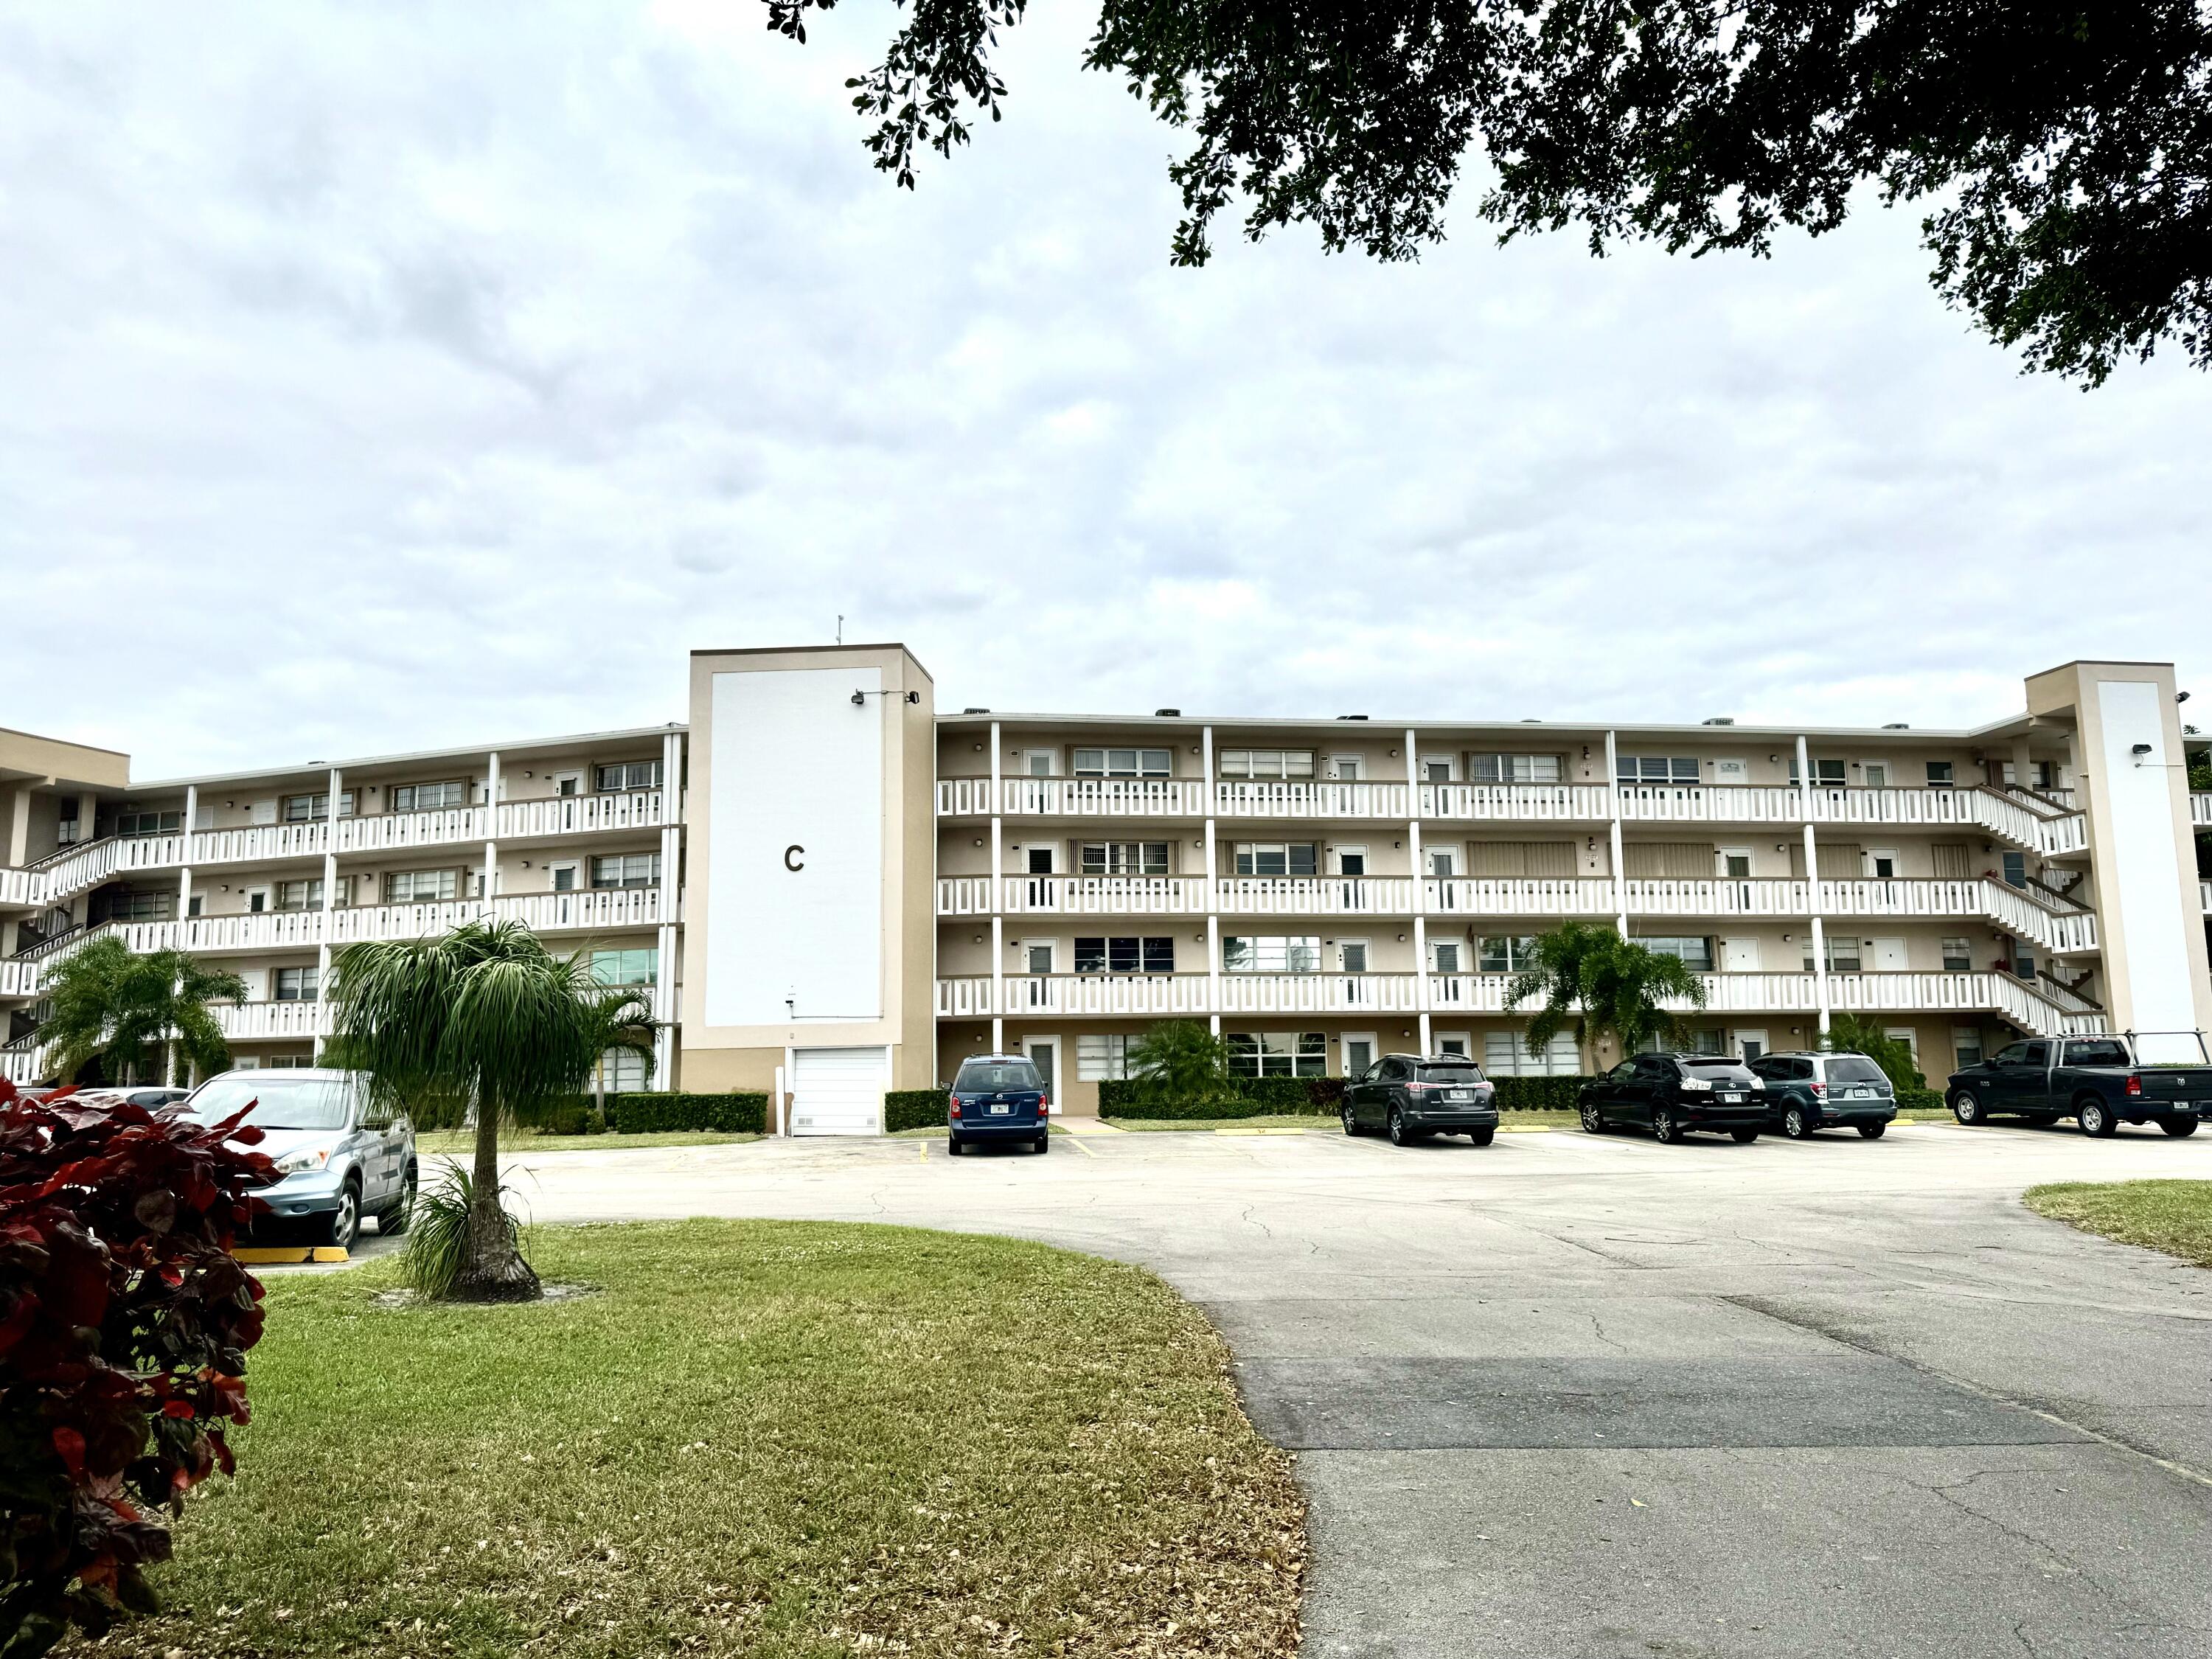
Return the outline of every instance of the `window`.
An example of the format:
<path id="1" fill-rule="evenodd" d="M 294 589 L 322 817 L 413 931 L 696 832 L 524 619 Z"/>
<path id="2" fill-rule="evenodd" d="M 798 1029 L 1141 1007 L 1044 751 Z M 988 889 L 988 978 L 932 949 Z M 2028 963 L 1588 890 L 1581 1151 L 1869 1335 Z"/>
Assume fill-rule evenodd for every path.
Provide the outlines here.
<path id="1" fill-rule="evenodd" d="M 1827 971 L 1833 973 L 1856 973 L 1860 971 L 1862 941 L 1856 938 L 1841 938 L 1832 936 L 1826 938 Z M 1802 945 L 1802 959 L 1803 969 L 1808 972 L 1814 970 L 1814 963 L 1810 937 L 1808 933 L 1804 937 Z"/>
<path id="2" fill-rule="evenodd" d="M 1129 876 L 1140 875 L 1167 875 L 1169 869 L 1169 843 L 1164 841 L 1149 842 L 1086 842 L 1080 845 L 1079 853 L 1080 873 L 1086 875 Z"/>
<path id="3" fill-rule="evenodd" d="M 1231 1070 L 1233 1075 L 1246 1077 L 1290 1076 L 1321 1076 L 1326 1073 L 1327 1039 L 1322 1032 L 1299 1033 L 1231 1033 L 1228 1036 Z"/>
<path id="4" fill-rule="evenodd" d="M 1346 974 L 1364 974 L 1369 971 L 1369 942 L 1364 939 L 1346 939 L 1338 942 L 1339 970 Z"/>
<path id="5" fill-rule="evenodd" d="M 1695 757 L 1619 756 L 1616 778 L 1622 784 L 1698 784 L 1701 779 L 1700 763 Z"/>
<path id="6" fill-rule="evenodd" d="M 275 886 L 274 906 L 277 911 L 299 911 L 319 910 L 324 908 L 324 884 L 321 878 L 278 882 Z"/>
<path id="7" fill-rule="evenodd" d="M 1957 1067 L 1961 1069 L 1981 1064 L 1984 1057 L 1984 1047 L 1981 1031 L 1977 1028 L 1954 1027 L 1952 1030 L 1953 1049 Z"/>
<path id="8" fill-rule="evenodd" d="M 1316 936 L 1228 936 L 1222 942 L 1224 971 L 1232 973 L 1310 974 L 1320 971 L 1320 941 Z"/>
<path id="9" fill-rule="evenodd" d="M 1171 751 L 1166 749 L 1104 748 L 1077 748 L 1073 753 L 1073 775 L 1079 778 L 1167 778 L 1171 771 Z"/>
<path id="10" fill-rule="evenodd" d="M 659 787 L 662 780 L 661 761 L 656 759 L 601 764 L 594 767 L 594 787 L 598 793 L 613 793 Z"/>
<path id="11" fill-rule="evenodd" d="M 1634 942 L 1656 953 L 1675 957 L 1694 970 L 1710 972 L 1714 967 L 1711 938 L 1707 937 L 1686 936 L 1637 937 Z"/>
<path id="12" fill-rule="evenodd" d="M 657 853 L 601 855 L 591 859 L 591 879 L 593 889 L 643 888 L 658 884 L 660 876 L 660 854 Z"/>
<path id="13" fill-rule="evenodd" d="M 1435 1037 L 1434 1053 L 1440 1056 L 1450 1056 L 1464 1060 L 1472 1059 L 1471 1038 L 1465 1033 L 1440 1034 Z M 1455 1075 L 1455 1072 L 1461 1069 L 1424 1066 L 1424 1078 L 1438 1082 L 1471 1082 L 1482 1080 L 1471 1066 L 1464 1069 L 1470 1074 L 1465 1076 Z"/>
<path id="14" fill-rule="evenodd" d="M 1239 876 L 1312 876 L 1318 872 L 1318 848 L 1316 843 L 1237 843 L 1234 849 L 1235 873 Z"/>
<path id="15" fill-rule="evenodd" d="M 601 1056 L 593 1081 L 608 1094 L 644 1091 L 647 1079 L 646 1057 L 632 1051 L 609 1049 Z"/>
<path id="16" fill-rule="evenodd" d="M 657 946 L 592 950 L 588 959 L 589 970 L 595 983 L 607 987 L 651 987 L 657 982 L 658 954 Z"/>
<path id="17" fill-rule="evenodd" d="M 172 919 L 176 895 L 163 891 L 109 890 L 102 894 L 95 902 L 96 921 L 165 921 Z"/>
<path id="18" fill-rule="evenodd" d="M 1079 974 L 1170 974 L 1175 971 L 1173 937 L 1078 937 L 1074 941 L 1074 971 Z"/>
<path id="19" fill-rule="evenodd" d="M 1484 1040 L 1484 1070 L 1491 1076 L 1578 1075 L 1581 1066 L 1573 1036 L 1569 1031 L 1556 1032 L 1541 1054 L 1531 1056 L 1527 1051 L 1525 1036 L 1511 1031 L 1486 1032 Z"/>
<path id="20" fill-rule="evenodd" d="M 1534 936 L 1486 936 L 1479 939 L 1479 969 L 1485 973 L 1518 973 L 1533 963 L 1536 941 Z"/>
<path id="21" fill-rule="evenodd" d="M 1693 1036 L 1693 1050 L 1700 1055 L 1722 1056 L 1729 1054 L 1724 1031 L 1717 1027 L 1698 1030 Z"/>
<path id="22" fill-rule="evenodd" d="M 1098 1081 L 1127 1078 L 1127 1049 L 1132 1039 L 1121 1034 L 1084 1034 L 1077 1037 L 1077 1078 L 1082 1081 Z"/>
<path id="23" fill-rule="evenodd" d="M 386 903 L 404 903 L 452 901 L 458 896 L 458 872 L 452 869 L 436 870 L 391 872 L 384 877 L 384 896 Z"/>
<path id="24" fill-rule="evenodd" d="M 396 813 L 456 809 L 466 805 L 466 784 L 460 781 L 446 781 L 434 783 L 394 786 L 390 792 L 389 811 Z"/>
<path id="25" fill-rule="evenodd" d="M 1947 971 L 1967 971 L 1972 969 L 1971 939 L 1964 936 L 1945 936 L 1941 940 L 1942 967 Z"/>
<path id="26" fill-rule="evenodd" d="M 1449 939 L 1431 941 L 1431 971 L 1439 975 L 1455 975 L 1463 971 L 1466 947 L 1462 941 Z"/>
<path id="27" fill-rule="evenodd" d="M 316 1000 L 318 996 L 318 969 L 313 966 L 278 968 L 274 973 L 274 1000 L 281 1002 Z"/>
<path id="28" fill-rule="evenodd" d="M 2003 878 L 2008 884 L 2018 888 L 2026 888 L 2027 882 L 2025 853 L 2007 850 L 2002 855 Z"/>
<path id="29" fill-rule="evenodd" d="M 179 833 L 183 827 L 182 810 L 169 811 L 143 811 L 118 813 L 115 833 L 118 836 L 144 836 Z"/>
<path id="30" fill-rule="evenodd" d="M 1315 757 L 1312 750 L 1224 750 L 1219 755 L 1219 775 L 1225 779 L 1263 779 L 1309 780 L 1315 776 Z"/>
<path id="31" fill-rule="evenodd" d="M 1847 763 L 1840 759 L 1814 759 L 1811 761 L 1813 785 L 1822 787 L 1842 787 L 1846 784 Z M 1789 763 L 1789 781 L 1795 786 L 1801 779 L 1794 757 Z"/>
<path id="32" fill-rule="evenodd" d="M 279 811 L 284 823 L 322 822 L 329 817 L 329 793 L 325 792 L 283 797 Z M 340 817 L 352 816 L 356 810 L 356 792 L 348 790 L 341 792 L 339 811 Z"/>
<path id="33" fill-rule="evenodd" d="M 1927 761 L 1924 767 L 1927 787 L 1933 788 L 1948 788 L 1954 786 L 1954 764 L 1951 761 Z"/>
<path id="34" fill-rule="evenodd" d="M 1561 757 L 1555 755 L 1512 754 L 1477 754 L 1468 757 L 1468 781 L 1477 783 L 1555 783 L 1560 781 L 1562 772 Z"/>

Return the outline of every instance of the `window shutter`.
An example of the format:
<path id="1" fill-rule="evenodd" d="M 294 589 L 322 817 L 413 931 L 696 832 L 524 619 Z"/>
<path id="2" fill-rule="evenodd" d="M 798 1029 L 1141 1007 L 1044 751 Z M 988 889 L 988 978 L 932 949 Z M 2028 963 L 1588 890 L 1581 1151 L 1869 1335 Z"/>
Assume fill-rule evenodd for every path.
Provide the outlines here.
<path id="1" fill-rule="evenodd" d="M 1469 872 L 1476 878 L 1503 879 L 1569 878 L 1576 874 L 1574 850 L 1572 842 L 1476 842 L 1469 845 Z"/>
<path id="2" fill-rule="evenodd" d="M 1964 843 L 1936 843 L 1931 846 L 1934 876 L 1940 879 L 1967 879 L 1971 874 L 1968 849 Z"/>
<path id="3" fill-rule="evenodd" d="M 252 801 L 251 807 L 251 823 L 255 825 L 274 824 L 277 822 L 278 803 L 272 799 Z"/>
<path id="4" fill-rule="evenodd" d="M 1711 843 L 1662 843 L 1632 842 L 1624 847 L 1625 875 L 1630 878 L 1653 879 L 1699 879 L 1711 877 L 1716 854 Z"/>

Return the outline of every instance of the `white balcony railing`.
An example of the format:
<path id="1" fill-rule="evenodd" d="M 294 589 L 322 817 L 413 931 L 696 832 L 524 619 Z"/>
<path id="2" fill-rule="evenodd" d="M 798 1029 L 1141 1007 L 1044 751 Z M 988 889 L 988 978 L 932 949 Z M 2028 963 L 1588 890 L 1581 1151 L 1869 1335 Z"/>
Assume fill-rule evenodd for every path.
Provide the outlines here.
<path id="1" fill-rule="evenodd" d="M 1317 973 L 1132 975 L 1007 975 L 994 1002 L 993 980 L 984 975 L 938 980 L 935 1010 L 939 1018 L 1017 1018 L 1088 1015 L 1155 1018 L 1211 1015 L 1418 1013 L 1501 1016 L 1529 1012 L 1504 1006 L 1510 976 L 1502 974 L 1416 975 Z M 2051 993 L 1997 971 L 1842 973 L 1827 975 L 1830 1007 L 1841 1012 L 1997 1012 L 2021 1029 L 2043 1036 L 2102 1030 L 2102 1016 L 2076 999 L 2055 1000 Z M 1819 988 L 1812 971 L 1701 974 L 1709 1014 L 1816 1014 Z"/>
<path id="2" fill-rule="evenodd" d="M 295 1038 L 309 1041 L 331 1034 L 331 1006 L 319 1001 L 262 1001 L 237 1004 L 211 1004 L 209 1007 L 226 1040 L 234 1042 Z"/>
<path id="3" fill-rule="evenodd" d="M 2207 915 L 2212 915 L 2212 881 L 2202 881 L 2199 885 L 2201 907 Z"/>
<path id="4" fill-rule="evenodd" d="M 35 1048 L 0 1052 L 0 1076 L 18 1085 L 27 1085 L 42 1080 L 43 1052 Z"/>
<path id="5" fill-rule="evenodd" d="M 2190 801 L 2191 823 L 2197 827 L 2212 829 L 2212 793 L 2197 792 L 2191 793 Z"/>
<path id="6" fill-rule="evenodd" d="M 0 960 L 0 997 L 29 997 L 36 994 L 40 981 L 41 965 L 37 960 L 28 961 L 12 959 Z"/>

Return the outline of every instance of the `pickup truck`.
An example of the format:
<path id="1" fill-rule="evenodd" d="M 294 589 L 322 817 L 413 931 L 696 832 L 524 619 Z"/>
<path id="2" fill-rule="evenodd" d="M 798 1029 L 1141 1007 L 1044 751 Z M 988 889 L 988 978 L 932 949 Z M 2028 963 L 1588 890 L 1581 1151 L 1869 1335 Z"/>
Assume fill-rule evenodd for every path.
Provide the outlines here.
<path id="1" fill-rule="evenodd" d="M 2032 1040 L 2012 1043 L 1989 1059 L 1949 1075 L 1947 1100 L 1959 1123 L 1976 1126 L 1999 1114 L 2018 1115 L 2039 1125 L 2073 1116 L 2084 1133 L 2100 1138 L 2115 1134 L 2120 1123 L 2155 1124 L 2169 1136 L 2194 1134 L 2202 1115 L 2212 1109 L 2212 1070 L 2201 1031 L 2123 1034 Z"/>

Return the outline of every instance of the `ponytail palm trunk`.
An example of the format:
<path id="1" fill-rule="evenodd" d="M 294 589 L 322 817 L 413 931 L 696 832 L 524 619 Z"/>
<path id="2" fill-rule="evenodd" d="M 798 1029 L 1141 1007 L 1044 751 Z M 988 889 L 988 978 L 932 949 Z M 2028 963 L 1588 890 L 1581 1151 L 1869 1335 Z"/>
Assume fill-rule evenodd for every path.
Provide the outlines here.
<path id="1" fill-rule="evenodd" d="M 520 1300 L 540 1294 L 539 1280 L 521 1255 L 513 1224 L 501 1206 L 498 1161 L 499 1130 L 519 1114 L 580 1095 L 590 1079 L 605 1037 L 605 992 L 593 982 L 581 957 L 556 957 L 520 921 L 476 921 L 431 939 L 362 942 L 346 948 L 335 960 L 335 1059 L 368 1073 L 372 1093 L 400 1107 L 432 1097 L 462 1100 L 475 1112 L 475 1142 L 465 1256 L 450 1293 L 459 1300 Z"/>

